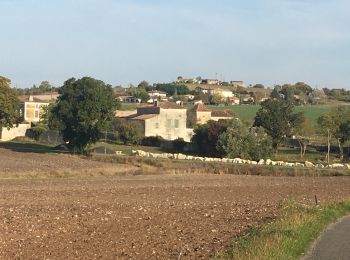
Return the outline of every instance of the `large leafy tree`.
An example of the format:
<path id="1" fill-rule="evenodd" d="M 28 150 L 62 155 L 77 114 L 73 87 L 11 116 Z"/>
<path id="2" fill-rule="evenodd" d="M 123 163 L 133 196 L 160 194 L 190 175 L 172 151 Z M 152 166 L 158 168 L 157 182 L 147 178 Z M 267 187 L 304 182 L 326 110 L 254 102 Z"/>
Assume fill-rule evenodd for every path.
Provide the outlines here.
<path id="1" fill-rule="evenodd" d="M 271 153 L 271 141 L 269 137 L 266 133 L 263 128 L 255 127 L 250 128 L 246 126 L 239 120 L 235 120 L 231 126 L 223 133 L 220 136 L 217 145 L 217 149 L 224 152 L 228 157 L 233 158 L 239 157 L 240 158 L 258 160 L 262 159 L 266 159 Z"/>
<path id="2" fill-rule="evenodd" d="M 257 113 L 255 119 L 254 125 L 258 127 L 263 127 L 267 133 L 272 139 L 272 147 L 275 152 L 277 152 L 279 146 L 286 137 L 290 137 L 295 132 L 296 128 L 300 126 L 304 120 L 304 115 L 301 113 L 293 113 L 294 106 L 289 102 L 281 99 L 270 99 L 261 103 L 261 107 Z"/>
<path id="3" fill-rule="evenodd" d="M 2 127 L 6 127 L 8 128 L 13 127 L 13 125 L 18 123 L 19 122 L 19 118 L 18 105 L 19 101 L 17 95 L 16 90 L 11 88 L 10 85 L 11 81 L 7 78 L 0 76 L 0 135 Z"/>
<path id="4" fill-rule="evenodd" d="M 339 106 L 324 114 L 318 119 L 318 123 L 322 131 L 329 137 L 333 136 L 337 140 L 339 148 L 339 156 L 342 161 L 344 157 L 344 146 L 347 141 L 350 140 L 350 106 Z M 328 139 L 328 147 L 331 145 Z"/>
<path id="5" fill-rule="evenodd" d="M 232 124 L 233 120 L 223 120 L 215 121 L 209 120 L 206 124 L 198 125 L 194 130 L 194 135 L 192 138 L 192 143 L 194 144 L 195 148 L 199 154 L 206 156 L 215 156 L 215 157 L 224 155 L 223 151 L 217 149 L 217 143 L 220 135 L 226 131 L 228 127 Z"/>
<path id="6" fill-rule="evenodd" d="M 114 117 L 113 113 L 117 107 L 116 99 L 114 97 L 111 85 L 107 85 L 102 81 L 89 77 L 85 77 L 78 80 L 74 78 L 68 79 L 59 90 L 60 95 L 55 105 L 52 109 L 49 121 L 50 127 L 56 127 L 61 131 L 63 138 L 67 143 L 67 146 L 72 153 L 81 153 L 86 154 L 89 146 L 98 140 L 101 132 L 106 129 L 107 125 Z"/>

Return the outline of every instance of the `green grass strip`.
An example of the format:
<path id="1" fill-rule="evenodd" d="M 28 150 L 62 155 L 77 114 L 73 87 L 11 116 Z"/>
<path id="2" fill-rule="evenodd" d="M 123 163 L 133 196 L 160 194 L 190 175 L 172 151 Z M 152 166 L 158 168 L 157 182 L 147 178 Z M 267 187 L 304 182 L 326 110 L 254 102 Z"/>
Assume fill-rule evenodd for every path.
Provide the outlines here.
<path id="1" fill-rule="evenodd" d="M 216 258 L 225 259 L 290 259 L 298 259 L 308 252 L 311 245 L 327 227 L 330 224 L 336 221 L 340 218 L 350 213 L 350 202 L 341 202 L 325 206 L 309 206 L 293 203 L 289 203 L 282 208 L 282 217 L 272 223 L 266 224 L 260 227 L 251 229 L 248 233 L 232 243 L 227 251 Z"/>

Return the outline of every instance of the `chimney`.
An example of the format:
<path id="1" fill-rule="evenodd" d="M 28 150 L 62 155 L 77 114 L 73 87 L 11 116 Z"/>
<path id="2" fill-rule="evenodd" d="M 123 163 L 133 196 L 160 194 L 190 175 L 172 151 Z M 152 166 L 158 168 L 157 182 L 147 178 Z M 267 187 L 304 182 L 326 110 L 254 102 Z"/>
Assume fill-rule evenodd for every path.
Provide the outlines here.
<path id="1" fill-rule="evenodd" d="M 29 96 L 29 101 L 32 102 L 34 101 L 34 99 L 32 95 Z"/>

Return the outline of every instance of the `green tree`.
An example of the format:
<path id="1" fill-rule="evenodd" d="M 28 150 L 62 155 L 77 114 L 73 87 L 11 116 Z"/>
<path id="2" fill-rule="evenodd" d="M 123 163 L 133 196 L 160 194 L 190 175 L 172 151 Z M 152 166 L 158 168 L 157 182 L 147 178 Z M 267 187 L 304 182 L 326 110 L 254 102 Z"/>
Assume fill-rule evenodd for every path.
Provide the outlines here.
<path id="1" fill-rule="evenodd" d="M 138 87 L 144 88 L 149 86 L 149 83 L 146 81 L 145 80 L 141 81 L 138 85 Z"/>
<path id="2" fill-rule="evenodd" d="M 300 125 L 300 126 L 295 129 L 295 136 L 298 141 L 300 149 L 300 157 L 303 158 L 306 152 L 307 147 L 310 142 L 311 138 L 315 133 L 315 128 L 313 124 L 310 119 L 306 118 L 304 118 L 304 119 Z"/>
<path id="3" fill-rule="evenodd" d="M 290 137 L 295 131 L 296 128 L 300 126 L 304 119 L 303 113 L 293 113 L 294 106 L 289 102 L 279 99 L 270 99 L 261 103 L 261 107 L 257 113 L 255 119 L 254 125 L 258 127 L 263 127 L 267 133 L 272 139 L 272 147 L 275 152 L 277 152 L 279 146 L 286 137 Z"/>
<path id="4" fill-rule="evenodd" d="M 210 104 L 217 105 L 221 104 L 222 102 L 223 104 L 224 98 L 221 94 L 212 94 L 214 95 L 210 95 L 209 100 Z"/>
<path id="5" fill-rule="evenodd" d="M 178 95 L 185 95 L 190 93 L 190 91 L 188 87 L 186 85 L 174 83 L 167 83 L 165 84 L 158 84 L 156 85 L 156 89 L 167 93 L 169 96 Z"/>
<path id="6" fill-rule="evenodd" d="M 144 88 L 134 88 L 129 91 L 129 94 L 137 98 L 141 99 L 142 102 L 147 102 L 150 98 L 149 94 L 148 94 Z"/>
<path id="7" fill-rule="evenodd" d="M 10 128 L 14 125 L 19 123 L 19 106 L 18 108 L 19 101 L 18 99 L 16 90 L 11 88 L 10 85 L 11 82 L 10 79 L 0 76 L 0 136 L 1 134 L 2 127 L 5 127 Z"/>
<path id="8" fill-rule="evenodd" d="M 231 158 L 241 158 L 245 159 L 254 160 L 267 159 L 271 154 L 271 139 L 266 133 L 263 128 L 255 127 L 250 128 L 246 126 L 239 120 L 235 120 L 231 126 L 223 133 L 220 136 L 217 145 L 217 149 L 221 151 Z"/>
<path id="9" fill-rule="evenodd" d="M 86 154 L 89 146 L 98 140 L 102 131 L 106 128 L 108 123 L 114 118 L 114 112 L 117 107 L 117 103 L 110 85 L 106 85 L 103 81 L 97 80 L 89 77 L 85 77 L 77 80 L 74 78 L 68 79 L 59 90 L 60 95 L 55 105 L 51 110 L 49 122 L 50 127 L 57 126 L 63 135 L 63 139 L 67 144 L 68 149 L 73 153 L 81 153 Z"/>
<path id="10" fill-rule="evenodd" d="M 42 81 L 38 88 L 39 88 L 40 91 L 44 93 L 45 92 L 49 91 L 53 89 L 52 85 L 47 81 Z"/>
<path id="11" fill-rule="evenodd" d="M 233 120 L 219 120 L 218 122 L 210 120 L 205 124 L 197 125 L 194 130 L 194 135 L 192 138 L 192 142 L 198 154 L 206 156 L 215 156 L 215 157 L 224 155 L 223 153 L 217 149 L 217 143 L 220 135 L 225 132 Z"/>
<path id="12" fill-rule="evenodd" d="M 319 125 L 323 131 L 323 133 L 327 133 L 328 136 L 333 136 L 337 140 L 339 149 L 339 156 L 342 161 L 344 157 L 344 146 L 346 142 L 350 139 L 349 127 L 348 127 L 350 120 L 350 106 L 339 106 L 322 115 L 318 120 Z M 330 143 L 328 139 L 328 148 Z M 329 154 L 328 157 L 329 159 Z"/>
<path id="13" fill-rule="evenodd" d="M 256 84 L 252 87 L 254 88 L 258 88 L 263 89 L 266 87 L 262 84 Z"/>
<path id="14" fill-rule="evenodd" d="M 114 128 L 117 133 L 117 138 L 125 144 L 125 145 L 130 144 L 135 145 L 140 143 L 143 137 L 142 128 L 139 122 L 128 120 L 122 119 L 118 119 L 113 121 Z"/>

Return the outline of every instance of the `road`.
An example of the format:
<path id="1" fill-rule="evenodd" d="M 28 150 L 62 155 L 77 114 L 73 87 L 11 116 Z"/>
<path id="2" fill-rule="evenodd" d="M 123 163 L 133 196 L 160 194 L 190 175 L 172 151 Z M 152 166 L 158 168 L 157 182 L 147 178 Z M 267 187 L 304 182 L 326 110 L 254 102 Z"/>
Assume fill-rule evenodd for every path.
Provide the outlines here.
<path id="1" fill-rule="evenodd" d="M 310 253 L 305 259 L 308 260 L 350 260 L 350 216 L 348 216 L 343 218 L 336 223 L 330 226 L 321 236 L 316 242 L 313 248 Z"/>

